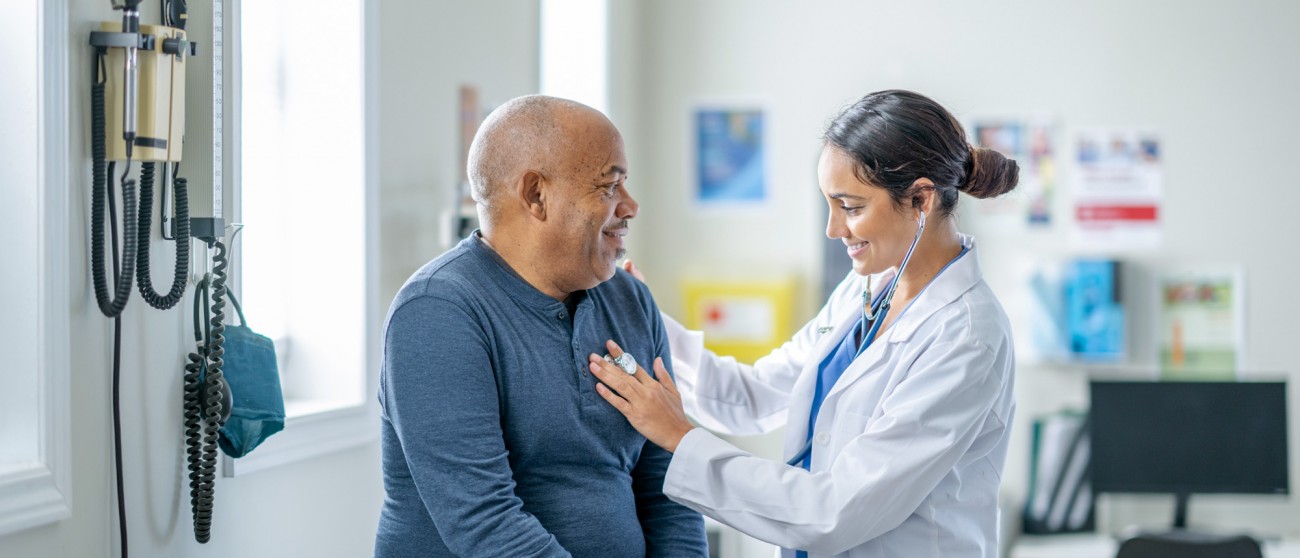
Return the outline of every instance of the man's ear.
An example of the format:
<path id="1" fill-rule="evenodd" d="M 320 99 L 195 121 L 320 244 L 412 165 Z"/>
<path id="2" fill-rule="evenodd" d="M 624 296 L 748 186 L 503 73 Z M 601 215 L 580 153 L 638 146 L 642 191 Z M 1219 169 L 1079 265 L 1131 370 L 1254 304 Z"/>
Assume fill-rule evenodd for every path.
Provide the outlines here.
<path id="1" fill-rule="evenodd" d="M 518 199 L 525 211 L 541 221 L 546 219 L 546 180 L 539 172 L 530 170 L 523 173 L 517 185 L 517 193 Z"/>

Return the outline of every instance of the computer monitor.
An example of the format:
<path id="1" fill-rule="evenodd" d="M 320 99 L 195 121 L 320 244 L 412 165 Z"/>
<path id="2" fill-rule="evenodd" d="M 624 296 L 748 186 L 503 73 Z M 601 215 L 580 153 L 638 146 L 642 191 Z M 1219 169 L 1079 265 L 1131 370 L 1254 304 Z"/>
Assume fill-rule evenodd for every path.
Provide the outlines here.
<path id="1" fill-rule="evenodd" d="M 1187 499 L 1193 493 L 1285 494 L 1289 493 L 1286 393 L 1285 382 L 1140 382 L 1092 381 L 1091 386 L 1090 435 L 1091 481 L 1094 492 L 1151 493 L 1174 493 L 1177 497 L 1174 528 L 1186 528 Z"/>

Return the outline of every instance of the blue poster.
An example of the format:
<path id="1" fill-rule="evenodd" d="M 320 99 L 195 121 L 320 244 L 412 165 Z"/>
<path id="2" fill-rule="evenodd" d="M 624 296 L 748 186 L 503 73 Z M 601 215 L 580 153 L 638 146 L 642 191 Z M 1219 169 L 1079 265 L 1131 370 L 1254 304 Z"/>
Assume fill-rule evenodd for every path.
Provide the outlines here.
<path id="1" fill-rule="evenodd" d="M 1066 286 L 1067 309 L 1070 349 L 1074 356 L 1082 360 L 1118 362 L 1124 358 L 1125 325 L 1124 310 L 1120 297 L 1119 262 L 1111 260 L 1076 260 L 1072 266 Z"/>
<path id="2" fill-rule="evenodd" d="M 760 110 L 736 110 L 703 109 L 696 111 L 695 120 L 697 135 L 697 171 L 698 185 L 697 200 L 704 203 L 761 202 L 765 200 L 765 156 L 763 146 L 763 116 Z"/>

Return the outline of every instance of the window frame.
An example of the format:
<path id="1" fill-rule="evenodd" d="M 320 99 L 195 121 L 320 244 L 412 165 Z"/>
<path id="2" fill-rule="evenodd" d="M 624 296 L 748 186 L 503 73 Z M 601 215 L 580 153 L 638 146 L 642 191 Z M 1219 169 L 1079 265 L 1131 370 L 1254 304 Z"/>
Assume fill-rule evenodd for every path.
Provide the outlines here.
<path id="1" fill-rule="evenodd" d="M 327 406 L 320 411 L 286 417 L 284 430 L 266 439 L 254 452 L 237 459 L 222 454 L 222 476 L 234 477 L 270 468 L 296 463 L 373 443 L 378 440 L 379 408 L 375 395 L 378 389 L 379 335 L 382 306 L 379 300 L 379 236 L 378 105 L 379 91 L 378 0 L 360 0 L 362 44 L 362 87 L 361 100 L 363 123 L 364 230 L 365 277 L 364 281 L 365 355 L 363 395 L 360 402 L 351 405 Z M 242 121 L 242 42 L 228 39 L 230 68 L 226 78 L 232 83 L 232 92 L 227 98 L 225 114 L 235 122 Z M 242 143 L 237 133 L 228 138 L 233 168 L 231 201 L 236 222 L 242 221 Z M 225 28 L 232 38 L 240 36 L 241 0 L 226 0 Z M 241 251 L 237 247 L 231 252 L 238 269 L 243 270 Z M 242 276 L 233 279 L 237 286 L 242 286 Z"/>
<path id="2" fill-rule="evenodd" d="M 35 397 L 38 455 L 35 461 L 0 474 L 0 536 L 71 517 L 71 460 L 69 395 L 70 359 L 69 202 L 68 99 L 68 51 L 67 0 L 31 0 L 38 5 L 37 45 L 39 73 L 37 103 L 39 193 L 36 231 L 39 282 L 34 302 L 37 310 L 37 394 L 0 393 L 0 402 L 13 397 Z"/>

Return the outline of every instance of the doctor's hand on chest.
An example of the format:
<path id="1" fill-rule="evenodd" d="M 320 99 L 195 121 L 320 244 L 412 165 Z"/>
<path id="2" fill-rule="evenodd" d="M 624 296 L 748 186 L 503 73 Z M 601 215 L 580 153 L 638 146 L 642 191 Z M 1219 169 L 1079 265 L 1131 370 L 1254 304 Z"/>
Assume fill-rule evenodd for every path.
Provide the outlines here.
<path id="1" fill-rule="evenodd" d="M 633 374 L 629 374 L 617 364 L 592 353 L 589 357 L 589 368 L 601 383 L 597 384 L 598 393 L 628 419 L 629 423 L 647 439 L 669 452 L 674 452 L 683 437 L 694 428 L 685 416 L 681 397 L 661 358 L 656 358 L 654 362 L 655 377 L 650 376 L 638 363 Z M 617 360 L 625 354 L 613 340 L 607 342 L 608 353 Z"/>

